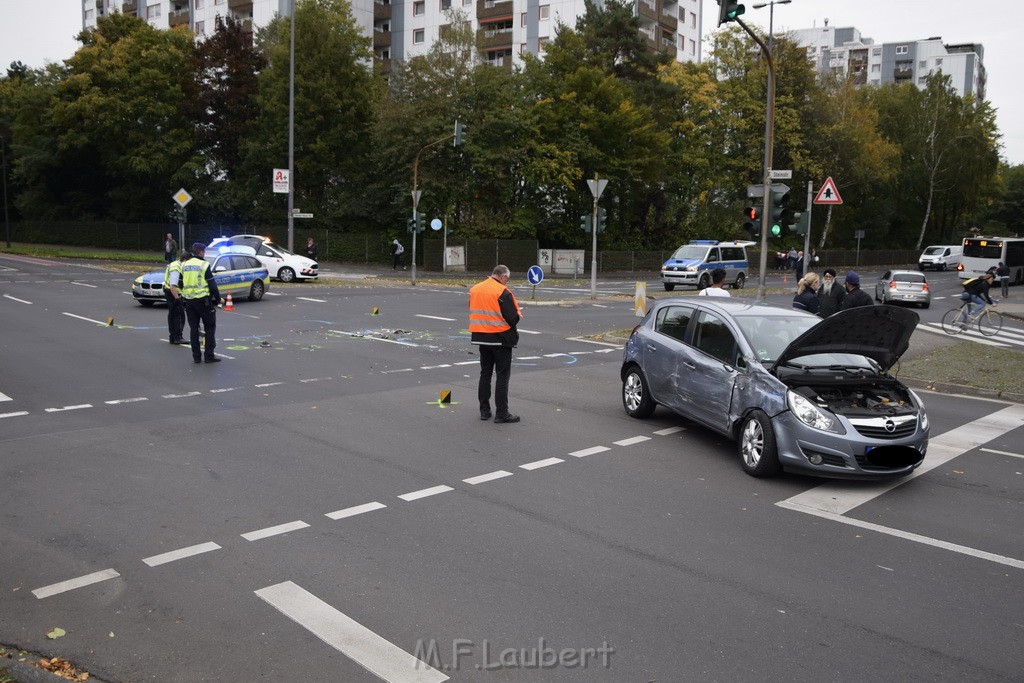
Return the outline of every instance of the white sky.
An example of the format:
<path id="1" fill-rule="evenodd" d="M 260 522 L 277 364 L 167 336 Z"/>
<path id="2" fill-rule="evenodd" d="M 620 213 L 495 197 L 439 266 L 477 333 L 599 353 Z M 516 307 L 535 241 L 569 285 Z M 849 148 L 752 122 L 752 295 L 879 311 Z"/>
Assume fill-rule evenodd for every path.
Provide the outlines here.
<path id="1" fill-rule="evenodd" d="M 774 28 L 776 32 L 824 25 L 826 17 L 832 27 L 852 26 L 877 43 L 893 42 L 939 36 L 947 43 L 981 42 L 984 47 L 984 62 L 987 72 L 987 97 L 997 112 L 997 123 L 1002 134 L 1003 157 L 1012 164 L 1024 164 L 1024 89 L 1020 85 L 1024 80 L 1021 70 L 1013 61 L 1024 20 L 1024 2 L 1016 0 L 817 0 L 792 0 L 791 4 L 775 6 Z M 81 0 L 0 0 L 0 68 L 5 71 L 12 61 L 20 60 L 30 67 L 41 67 L 47 62 L 58 62 L 71 56 L 79 45 L 73 38 L 81 29 Z M 744 22 L 767 29 L 770 8 L 752 9 L 757 0 L 745 0 Z M 715 30 L 718 12 L 716 0 L 700 0 L 703 4 L 706 36 Z M 679 0 L 684 7 L 694 0 Z"/>

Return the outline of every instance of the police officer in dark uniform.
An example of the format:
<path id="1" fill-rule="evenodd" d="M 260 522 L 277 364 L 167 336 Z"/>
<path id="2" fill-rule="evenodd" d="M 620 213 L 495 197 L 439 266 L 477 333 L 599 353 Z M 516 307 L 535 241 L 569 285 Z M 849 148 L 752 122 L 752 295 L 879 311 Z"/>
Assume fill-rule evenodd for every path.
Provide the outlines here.
<path id="1" fill-rule="evenodd" d="M 192 245 L 192 257 L 182 264 L 182 295 L 185 301 L 185 310 L 190 328 L 190 341 L 194 363 L 201 363 L 204 358 L 207 363 L 216 363 L 222 360 L 214 355 L 216 322 L 216 308 L 220 300 L 220 295 L 209 264 L 205 259 L 205 245 L 197 242 Z M 201 352 L 199 326 L 201 320 L 205 334 L 205 347 Z"/>
<path id="2" fill-rule="evenodd" d="M 183 250 L 177 256 L 177 260 L 172 260 L 166 267 L 164 277 L 164 294 L 168 309 L 168 318 L 169 340 L 170 344 L 187 344 L 183 337 L 183 330 L 186 318 L 183 300 L 181 296 L 181 264 L 191 256 L 187 251 Z"/>

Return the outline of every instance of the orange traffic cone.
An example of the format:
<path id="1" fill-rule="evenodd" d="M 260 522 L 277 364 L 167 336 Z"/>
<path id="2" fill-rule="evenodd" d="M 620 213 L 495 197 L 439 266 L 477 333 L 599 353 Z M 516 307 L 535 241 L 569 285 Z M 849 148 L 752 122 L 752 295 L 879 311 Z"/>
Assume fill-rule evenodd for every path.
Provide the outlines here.
<path id="1" fill-rule="evenodd" d="M 784 284 L 788 284 L 788 273 L 784 271 L 783 276 L 782 283 Z"/>
<path id="2" fill-rule="evenodd" d="M 232 297 L 231 293 L 228 292 L 226 302 L 224 308 L 225 311 L 233 311 L 234 309 Z"/>

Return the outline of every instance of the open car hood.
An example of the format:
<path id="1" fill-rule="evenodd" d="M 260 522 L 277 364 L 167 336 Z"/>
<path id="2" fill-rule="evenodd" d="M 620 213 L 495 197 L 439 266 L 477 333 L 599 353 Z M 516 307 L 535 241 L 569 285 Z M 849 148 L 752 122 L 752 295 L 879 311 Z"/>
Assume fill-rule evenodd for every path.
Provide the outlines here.
<path id="1" fill-rule="evenodd" d="M 909 340 L 920 319 L 917 313 L 910 310 L 889 305 L 859 307 L 842 311 L 823 320 L 796 339 L 784 350 L 772 368 L 773 373 L 780 365 L 796 358 L 821 353 L 844 353 L 857 354 L 876 360 L 885 371 L 891 368 L 909 347 Z"/>

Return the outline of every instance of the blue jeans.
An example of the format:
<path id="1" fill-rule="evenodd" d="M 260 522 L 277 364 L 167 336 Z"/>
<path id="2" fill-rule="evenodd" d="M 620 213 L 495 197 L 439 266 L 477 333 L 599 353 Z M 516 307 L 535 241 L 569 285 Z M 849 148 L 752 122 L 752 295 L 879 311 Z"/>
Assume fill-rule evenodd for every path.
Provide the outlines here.
<path id="1" fill-rule="evenodd" d="M 984 299 L 979 295 L 972 295 L 965 291 L 961 293 L 961 299 L 967 303 L 968 310 L 967 311 L 968 315 L 973 315 L 978 312 L 979 312 L 985 307 L 986 303 Z"/>

